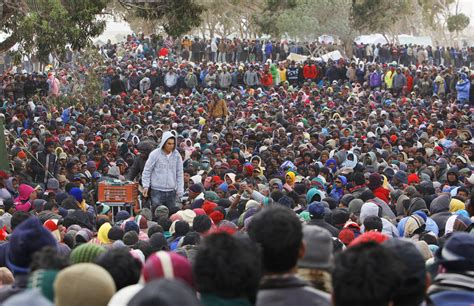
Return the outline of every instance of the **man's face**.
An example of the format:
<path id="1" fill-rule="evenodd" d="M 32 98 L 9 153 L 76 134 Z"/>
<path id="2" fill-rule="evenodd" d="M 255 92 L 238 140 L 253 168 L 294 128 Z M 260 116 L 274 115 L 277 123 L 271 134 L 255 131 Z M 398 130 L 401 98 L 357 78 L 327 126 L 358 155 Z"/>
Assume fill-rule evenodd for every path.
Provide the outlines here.
<path id="1" fill-rule="evenodd" d="M 174 150 L 175 146 L 175 140 L 172 138 L 171 138 L 167 140 L 164 146 L 164 151 L 168 153 L 170 153 Z"/>

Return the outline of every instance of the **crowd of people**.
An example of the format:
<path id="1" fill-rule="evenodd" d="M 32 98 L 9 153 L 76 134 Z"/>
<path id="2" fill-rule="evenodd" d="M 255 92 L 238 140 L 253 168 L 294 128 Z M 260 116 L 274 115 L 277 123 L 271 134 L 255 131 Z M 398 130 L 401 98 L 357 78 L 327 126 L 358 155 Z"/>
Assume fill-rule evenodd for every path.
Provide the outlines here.
<path id="1" fill-rule="evenodd" d="M 130 35 L 123 42 L 101 46 L 101 60 L 91 64 L 79 63 L 53 68 L 45 73 L 5 73 L 0 80 L 1 107 L 10 168 L 0 172 L 0 304 L 5 305 L 108 306 L 131 305 L 243 305 L 380 305 L 471 305 L 474 300 L 474 145 L 474 74 L 470 72 L 471 50 L 411 46 L 410 56 L 402 47 L 385 51 L 386 46 L 355 46 L 356 59 L 289 61 L 283 47 L 268 41 L 248 54 L 245 47 L 228 53 L 218 45 L 203 53 L 201 43 L 185 38 L 179 57 L 171 40 L 159 40 L 141 35 Z M 99 200 L 98 183 L 125 184 L 137 183 L 141 194 L 133 209 L 119 209 Z M 100 104 L 87 99 L 78 88 L 93 71 L 101 74 Z"/>

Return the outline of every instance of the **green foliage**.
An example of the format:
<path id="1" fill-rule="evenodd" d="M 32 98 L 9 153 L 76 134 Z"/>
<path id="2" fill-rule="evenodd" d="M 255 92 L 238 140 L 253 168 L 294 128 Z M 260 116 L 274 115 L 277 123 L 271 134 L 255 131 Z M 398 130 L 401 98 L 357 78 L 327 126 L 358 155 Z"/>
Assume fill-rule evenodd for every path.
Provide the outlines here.
<path id="1" fill-rule="evenodd" d="M 458 32 L 463 30 L 468 26 L 470 22 L 470 18 L 461 12 L 460 14 L 450 16 L 447 20 L 447 25 L 449 32 Z"/>
<path id="2" fill-rule="evenodd" d="M 373 32 L 385 32 L 388 27 L 396 22 L 403 16 L 412 14 L 412 10 L 410 10 L 410 0 L 353 0 L 352 10 L 353 22 L 354 27 L 360 31 Z"/>
<path id="3" fill-rule="evenodd" d="M 49 53 L 57 54 L 61 54 L 65 52 L 65 47 L 69 45 L 75 50 L 81 49 L 88 45 L 90 38 L 97 36 L 102 33 L 105 28 L 105 21 L 97 20 L 97 15 L 101 13 L 106 6 L 109 0 L 33 0 L 23 6 L 23 10 L 17 9 L 7 16 L 4 11 L 2 30 L 11 34 L 11 39 L 13 44 L 18 43 L 20 50 L 28 53 L 35 53 L 41 62 L 47 63 Z M 11 45 L 4 48 L 11 47 Z"/>
<path id="4" fill-rule="evenodd" d="M 118 1 L 129 11 L 125 14 L 132 14 L 127 17 L 135 17 L 142 18 L 150 22 L 157 22 L 161 23 L 166 33 L 171 36 L 178 37 L 188 32 L 201 24 L 201 15 L 204 8 L 193 0 L 158 0 L 151 2 L 146 2 L 139 0 L 130 1 L 122 0 Z"/>

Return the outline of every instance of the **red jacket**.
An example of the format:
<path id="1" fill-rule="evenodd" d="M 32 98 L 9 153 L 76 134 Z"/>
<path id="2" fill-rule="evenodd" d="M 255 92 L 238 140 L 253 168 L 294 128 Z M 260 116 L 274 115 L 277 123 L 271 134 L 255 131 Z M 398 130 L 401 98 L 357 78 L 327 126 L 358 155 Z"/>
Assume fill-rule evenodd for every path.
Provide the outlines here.
<path id="1" fill-rule="evenodd" d="M 390 201 L 390 194 L 389 190 L 382 187 L 378 187 L 377 189 L 373 190 L 373 193 L 375 197 L 379 198 L 388 204 Z"/>
<path id="2" fill-rule="evenodd" d="M 263 72 L 261 76 L 260 81 L 261 85 L 266 86 L 264 87 L 269 87 L 273 85 L 273 78 L 271 73 L 269 72 Z"/>
<path id="3" fill-rule="evenodd" d="M 303 69 L 303 73 L 304 79 L 316 79 L 318 72 L 315 65 L 310 65 L 306 64 Z"/>

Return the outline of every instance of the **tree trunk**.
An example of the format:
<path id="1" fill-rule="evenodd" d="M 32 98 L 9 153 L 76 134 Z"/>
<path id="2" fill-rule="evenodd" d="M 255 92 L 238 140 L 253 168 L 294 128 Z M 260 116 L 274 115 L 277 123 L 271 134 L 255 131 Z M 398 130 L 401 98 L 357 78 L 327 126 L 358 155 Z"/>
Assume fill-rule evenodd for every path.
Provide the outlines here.
<path id="1" fill-rule="evenodd" d="M 12 35 L 10 36 L 1 42 L 0 43 L 0 54 L 4 53 L 10 50 L 17 42 L 17 41 L 14 37 L 14 35 Z"/>

